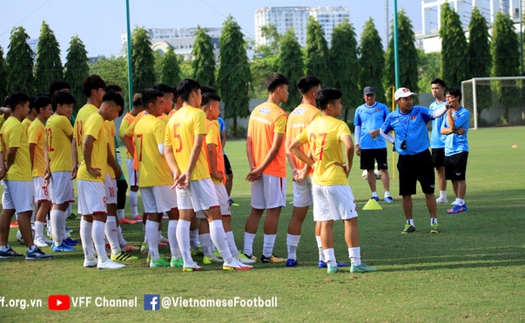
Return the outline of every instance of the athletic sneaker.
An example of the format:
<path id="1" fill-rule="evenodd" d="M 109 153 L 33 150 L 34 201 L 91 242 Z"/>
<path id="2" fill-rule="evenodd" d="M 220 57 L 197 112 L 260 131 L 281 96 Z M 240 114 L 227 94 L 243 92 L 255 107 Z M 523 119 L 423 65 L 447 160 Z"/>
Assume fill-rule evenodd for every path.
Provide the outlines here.
<path id="1" fill-rule="evenodd" d="M 385 196 L 384 201 L 387 203 L 393 203 L 394 201 L 392 197 L 390 196 L 386 197 Z"/>
<path id="2" fill-rule="evenodd" d="M 54 241 L 44 236 L 43 239 L 46 244 L 51 245 L 53 242 Z"/>
<path id="3" fill-rule="evenodd" d="M 377 196 L 373 196 L 370 198 L 371 200 L 380 201 L 379 197 Z"/>
<path id="4" fill-rule="evenodd" d="M 35 250 L 31 252 L 29 251 L 26 252 L 26 260 L 33 260 L 48 259 L 52 259 L 53 257 L 52 255 L 46 254 L 41 250 L 42 249 L 37 248 Z"/>
<path id="5" fill-rule="evenodd" d="M 164 267 L 169 267 L 170 265 L 171 264 L 161 258 L 157 260 L 151 260 L 150 262 L 150 266 L 151 268 Z"/>
<path id="6" fill-rule="evenodd" d="M 116 255 L 111 254 L 111 260 L 120 262 L 125 261 L 133 261 L 138 260 L 138 257 L 134 256 L 131 255 L 123 251 L 122 251 Z"/>
<path id="7" fill-rule="evenodd" d="M 436 199 L 436 203 L 447 203 L 448 201 L 449 200 L 445 197 L 440 197 Z"/>
<path id="8" fill-rule="evenodd" d="M 72 213 L 66 217 L 68 218 L 66 219 L 71 219 L 72 220 L 76 218 L 77 217 L 76 214 Z"/>
<path id="9" fill-rule="evenodd" d="M 15 228 L 19 226 L 17 221 L 11 221 L 10 224 L 10 228 Z"/>
<path id="10" fill-rule="evenodd" d="M 41 238 L 34 239 L 34 243 L 37 247 L 41 248 L 43 247 L 47 247 L 49 246 L 45 241 L 43 237 L 39 237 Z"/>
<path id="11" fill-rule="evenodd" d="M 0 258 L 11 258 L 22 257 L 23 255 L 14 251 L 10 246 L 9 249 L 6 251 L 1 251 L 0 249 Z"/>
<path id="12" fill-rule="evenodd" d="M 119 221 L 120 226 L 121 225 L 126 224 L 132 225 L 137 223 L 137 221 L 136 220 L 132 220 L 126 217 L 123 218 L 123 219 Z"/>
<path id="13" fill-rule="evenodd" d="M 136 251 L 139 249 L 129 244 L 128 244 L 123 247 L 122 246 L 122 251 L 127 252 Z"/>
<path id="14" fill-rule="evenodd" d="M 250 259 L 256 261 L 258 258 L 253 255 L 250 255 L 250 256 L 244 253 L 242 254 L 248 259 Z"/>
<path id="15" fill-rule="evenodd" d="M 97 266 L 98 262 L 98 260 L 96 258 L 90 259 L 85 258 L 84 260 L 83 267 L 88 268 L 92 268 Z"/>
<path id="16" fill-rule="evenodd" d="M 214 256 L 210 258 L 211 257 L 204 256 L 203 259 L 203 264 L 205 265 L 209 265 L 213 263 L 222 263 L 223 261 L 223 259 L 219 258 Z"/>
<path id="17" fill-rule="evenodd" d="M 338 272 L 339 270 L 338 266 L 334 266 L 330 263 L 328 263 L 327 266 L 327 273 L 329 274 L 333 274 Z"/>
<path id="18" fill-rule="evenodd" d="M 370 267 L 363 263 L 362 263 L 358 266 L 354 266 L 352 263 L 350 270 L 351 273 L 359 273 L 372 272 L 376 271 L 376 268 Z"/>
<path id="19" fill-rule="evenodd" d="M 72 252 L 76 251 L 76 249 L 71 247 L 72 246 L 68 246 L 63 243 L 61 245 L 57 246 L 53 243 L 51 247 L 53 252 Z"/>
<path id="20" fill-rule="evenodd" d="M 142 254 L 149 254 L 149 248 L 147 244 L 145 243 L 144 242 L 141 246 L 140 250 Z"/>
<path id="21" fill-rule="evenodd" d="M 196 256 L 203 255 L 202 249 L 201 245 L 198 245 L 198 249 L 190 248 L 191 257 L 192 256 Z"/>
<path id="22" fill-rule="evenodd" d="M 287 260 L 286 263 L 286 267 L 294 267 L 298 264 L 297 260 L 293 259 L 291 259 L 291 258 Z"/>
<path id="23" fill-rule="evenodd" d="M 97 269 L 101 270 L 104 269 L 120 269 L 125 267 L 125 265 L 124 264 L 120 264 L 111 260 L 112 259 L 108 259 L 104 262 L 103 262 L 99 260 L 97 264 Z"/>
<path id="24" fill-rule="evenodd" d="M 242 253 L 240 253 L 234 258 L 241 262 L 245 264 L 252 264 L 256 262 L 256 260 L 249 258 L 244 254 Z"/>
<path id="25" fill-rule="evenodd" d="M 253 266 L 243 264 L 240 262 L 234 259 L 233 263 L 229 264 L 225 263 L 223 266 L 223 270 L 226 271 L 240 271 L 249 270 L 253 269 Z"/>
<path id="26" fill-rule="evenodd" d="M 159 239 L 158 240 L 160 245 L 160 243 L 164 243 L 168 244 L 169 243 L 169 239 L 165 238 L 164 236 L 160 235 Z"/>
<path id="27" fill-rule="evenodd" d="M 137 216 L 134 216 L 133 220 L 137 221 L 138 222 L 143 222 L 143 220 L 141 216 L 139 215 L 135 215 Z"/>
<path id="28" fill-rule="evenodd" d="M 235 207 L 241 206 L 237 203 L 235 203 L 233 199 L 229 198 L 229 202 L 230 206 L 237 206 Z"/>
<path id="29" fill-rule="evenodd" d="M 467 211 L 467 207 L 466 204 L 461 205 L 457 205 L 457 204 L 453 206 L 453 208 L 447 210 L 447 214 L 454 214 L 461 213 Z"/>
<path id="30" fill-rule="evenodd" d="M 168 245 L 168 243 L 160 242 L 158 244 L 159 249 L 161 247 L 167 247 Z"/>
<path id="31" fill-rule="evenodd" d="M 184 265 L 182 271 L 185 272 L 201 271 L 202 269 L 202 267 L 198 265 L 194 262 L 193 266 L 191 267 L 185 267 Z"/>
<path id="32" fill-rule="evenodd" d="M 261 257 L 261 262 L 266 263 L 277 263 L 286 262 L 287 260 L 283 258 L 276 256 L 272 254 L 270 257 L 265 257 L 263 254 Z"/>
<path id="33" fill-rule="evenodd" d="M 69 237 L 68 237 L 65 239 L 63 240 L 68 244 L 72 246 L 74 246 L 78 244 L 78 240 L 73 239 Z"/>
<path id="34" fill-rule="evenodd" d="M 172 267 L 183 267 L 184 265 L 183 259 L 181 258 L 177 259 L 173 258 L 171 258 L 170 265 Z"/>
<path id="35" fill-rule="evenodd" d="M 436 222 L 434 223 L 432 223 L 431 226 L 430 232 L 431 234 L 435 234 L 439 233 L 438 227 L 438 223 Z"/>
<path id="36" fill-rule="evenodd" d="M 319 268 L 327 268 L 327 263 L 324 261 L 323 260 L 319 260 L 318 267 Z M 346 267 L 347 265 L 348 264 L 344 263 L 337 262 L 338 267 Z"/>
<path id="37" fill-rule="evenodd" d="M 415 232 L 416 230 L 414 226 L 409 224 L 405 224 L 405 227 L 401 234 L 407 234 Z"/>

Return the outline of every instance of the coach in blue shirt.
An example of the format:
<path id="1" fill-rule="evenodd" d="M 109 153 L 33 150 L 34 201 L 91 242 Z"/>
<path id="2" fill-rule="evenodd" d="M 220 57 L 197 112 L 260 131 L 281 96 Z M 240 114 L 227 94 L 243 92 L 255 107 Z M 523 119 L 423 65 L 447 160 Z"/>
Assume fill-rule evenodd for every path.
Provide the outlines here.
<path id="1" fill-rule="evenodd" d="M 419 106 L 413 106 L 413 96 L 418 94 L 412 92 L 407 88 L 399 88 L 395 93 L 395 101 L 399 108 L 388 115 L 381 128 L 381 135 L 390 142 L 394 144 L 395 149 L 399 154 L 397 167 L 399 172 L 399 193 L 402 197 L 402 205 L 406 220 L 406 224 L 402 234 L 407 234 L 415 231 L 413 216 L 412 194 L 416 194 L 416 185 L 418 180 L 426 197 L 426 202 L 431 218 L 431 228 L 430 233 L 439 233 L 437 219 L 437 207 L 434 193 L 435 185 L 435 177 L 432 159 L 429 149 L 430 144 L 427 127 L 428 122 L 444 114 L 448 106 L 444 106 L 435 111 Z M 393 130 L 395 134 L 395 139 L 388 133 Z"/>

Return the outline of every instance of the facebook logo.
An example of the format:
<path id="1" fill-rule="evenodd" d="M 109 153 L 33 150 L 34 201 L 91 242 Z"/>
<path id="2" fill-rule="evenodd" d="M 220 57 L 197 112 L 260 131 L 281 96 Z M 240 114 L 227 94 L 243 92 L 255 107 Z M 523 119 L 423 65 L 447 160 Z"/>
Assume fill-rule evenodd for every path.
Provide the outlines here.
<path id="1" fill-rule="evenodd" d="M 144 297 L 144 310 L 148 310 L 149 311 L 153 310 L 156 311 L 160 310 L 160 295 L 158 294 L 145 294 Z"/>

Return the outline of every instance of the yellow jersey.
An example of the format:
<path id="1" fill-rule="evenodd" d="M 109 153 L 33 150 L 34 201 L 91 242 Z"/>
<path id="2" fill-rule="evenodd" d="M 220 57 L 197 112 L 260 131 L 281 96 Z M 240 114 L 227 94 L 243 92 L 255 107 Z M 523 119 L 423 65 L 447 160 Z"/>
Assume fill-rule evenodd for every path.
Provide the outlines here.
<path id="1" fill-rule="evenodd" d="M 116 148 L 114 142 L 114 138 L 116 134 L 116 128 L 115 124 L 113 120 L 111 121 L 106 120 L 105 123 L 106 123 L 106 127 L 108 134 L 108 139 L 110 150 L 114 158 L 116 158 Z M 115 179 L 116 177 L 114 169 L 108 164 L 107 165 L 107 171 L 110 176 L 111 179 Z"/>
<path id="2" fill-rule="evenodd" d="M 45 128 L 43 123 L 37 118 L 29 125 L 28 134 L 28 144 L 35 144 L 34 156 L 34 160 L 32 162 L 33 169 L 32 170 L 32 177 L 43 177 L 45 174 L 45 170 L 46 166 L 44 152 L 45 132 Z"/>
<path id="3" fill-rule="evenodd" d="M 82 154 L 82 160 L 78 170 L 77 179 L 82 180 L 100 182 L 105 182 L 105 178 L 107 171 L 107 157 L 108 133 L 104 119 L 98 112 L 89 117 L 83 124 L 83 138 L 90 136 L 94 137 L 93 148 L 91 154 L 91 168 L 99 168 L 101 176 L 97 177 L 92 176 L 87 170 L 84 154 Z"/>
<path id="4" fill-rule="evenodd" d="M 223 177 L 222 180 L 211 177 L 214 184 L 226 184 L 226 173 L 225 169 L 224 156 L 222 152 L 222 147 L 219 130 L 219 125 L 217 120 L 206 120 L 206 125 L 207 131 L 205 143 L 207 145 L 212 144 L 216 145 L 216 154 L 217 158 L 216 159 L 217 165 L 216 165 L 218 172 L 222 172 Z M 210 164 L 209 171 L 211 175 L 211 166 L 211 160 L 207 159 Z"/>
<path id="5" fill-rule="evenodd" d="M 2 149 L 4 152 L 4 159 L 7 160 L 7 157 L 10 147 L 17 148 L 15 158 L 12 164 L 6 174 L 4 180 L 21 181 L 32 181 L 31 166 L 28 142 L 25 126 L 21 124 L 21 121 L 11 115 L 5 122 L 0 132 L 0 139 L 2 142 Z"/>
<path id="6" fill-rule="evenodd" d="M 21 122 L 23 126 L 24 124 L 24 129 L 26 132 L 27 133 L 30 126 L 32 122 L 30 119 L 26 118 Z"/>
<path id="7" fill-rule="evenodd" d="M 66 116 L 54 114 L 47 121 L 45 127 L 45 135 L 48 154 L 48 157 L 50 161 L 50 172 L 56 172 L 71 171 L 73 166 L 71 151 L 71 137 L 74 133 L 74 129 L 70 121 Z"/>
<path id="8" fill-rule="evenodd" d="M 73 134 L 77 149 L 77 158 L 78 158 L 77 162 L 79 163 L 83 157 L 82 147 L 83 145 L 85 128 L 85 124 L 88 118 L 92 115 L 98 113 L 98 108 L 91 104 L 85 104 L 79 111 L 76 117 L 74 128 L 74 134 Z"/>
<path id="9" fill-rule="evenodd" d="M 134 121 L 136 117 L 132 115 L 128 112 L 123 118 L 120 125 L 118 134 L 121 139 L 123 139 L 126 133 L 126 131 L 130 124 Z M 126 148 L 126 157 L 130 159 L 134 158 L 133 157 Z"/>

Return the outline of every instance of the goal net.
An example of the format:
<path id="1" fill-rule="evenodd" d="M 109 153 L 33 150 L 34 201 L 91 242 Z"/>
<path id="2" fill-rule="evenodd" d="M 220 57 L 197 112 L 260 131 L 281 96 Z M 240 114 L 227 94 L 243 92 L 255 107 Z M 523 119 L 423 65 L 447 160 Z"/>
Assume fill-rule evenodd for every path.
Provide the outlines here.
<path id="1" fill-rule="evenodd" d="M 479 127 L 488 127 L 514 125 L 525 125 L 525 77 L 521 76 L 514 77 L 491 77 L 475 78 L 468 80 L 462 82 L 461 88 L 463 96 L 463 100 L 462 105 L 470 111 L 471 115 L 471 122 L 470 126 L 475 129 Z"/>

